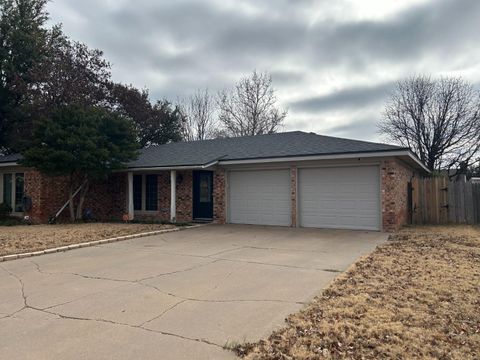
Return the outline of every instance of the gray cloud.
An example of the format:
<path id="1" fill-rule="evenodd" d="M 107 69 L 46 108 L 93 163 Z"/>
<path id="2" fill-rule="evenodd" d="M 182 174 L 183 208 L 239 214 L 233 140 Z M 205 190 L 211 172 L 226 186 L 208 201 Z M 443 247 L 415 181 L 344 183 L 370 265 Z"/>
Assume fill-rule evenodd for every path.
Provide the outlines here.
<path id="1" fill-rule="evenodd" d="M 241 76 L 249 73 L 254 69 L 270 71 L 282 105 L 290 108 L 286 129 L 296 128 L 353 137 L 371 138 L 375 122 L 373 114 L 379 116 L 385 99 L 395 80 L 416 73 L 428 72 L 433 75 L 463 75 L 473 82 L 480 82 L 480 49 L 478 45 L 478 24 L 480 20 L 480 0 L 430 0 L 378 18 L 357 18 L 349 2 L 316 0 L 237 0 L 181 0 L 175 1 L 157 0 L 117 1 L 77 0 L 57 0 L 48 4 L 53 22 L 63 22 L 65 31 L 71 37 L 103 50 L 107 59 L 112 62 L 114 80 L 149 88 L 153 99 L 183 97 L 200 87 L 209 87 L 213 92 L 232 84 Z M 334 117 L 342 119 L 342 125 L 337 128 L 331 126 Z M 330 6 L 337 6 L 340 10 L 329 13 Z"/>
<path id="2" fill-rule="evenodd" d="M 290 107 L 295 110 L 314 113 L 323 112 L 331 110 L 356 109 L 374 104 L 383 103 L 395 86 L 395 82 L 388 82 L 373 86 L 357 86 L 351 87 L 337 91 L 331 93 L 323 96 L 312 97 L 294 102 L 290 103 Z"/>
<path id="3" fill-rule="evenodd" d="M 305 82 L 305 74 L 301 72 L 296 71 L 280 70 L 275 70 L 270 72 L 270 74 L 272 78 L 273 83 L 277 86 L 282 85 L 292 85 L 301 84 L 304 80 Z"/>
<path id="4" fill-rule="evenodd" d="M 465 50 L 478 41 L 478 37 L 474 29 L 480 18 L 480 2 L 475 0 L 463 0 L 461 1 L 432 1 L 425 4 L 413 7 L 392 18 L 373 21 L 359 21 L 341 24 L 331 24 L 321 23 L 315 28 L 312 50 L 317 60 L 322 63 L 329 63 L 341 61 L 358 65 L 362 63 L 385 61 L 398 62 L 409 60 L 418 60 L 421 55 L 431 56 L 450 55 L 461 50 Z"/>
<path id="5" fill-rule="evenodd" d="M 378 130 L 377 123 L 378 119 L 378 115 L 362 118 L 356 118 L 354 122 L 342 125 L 335 126 L 328 129 L 328 133 L 333 136 L 344 137 L 351 137 L 354 133 L 354 137 L 366 140 L 374 141 L 378 140 L 379 135 Z"/>

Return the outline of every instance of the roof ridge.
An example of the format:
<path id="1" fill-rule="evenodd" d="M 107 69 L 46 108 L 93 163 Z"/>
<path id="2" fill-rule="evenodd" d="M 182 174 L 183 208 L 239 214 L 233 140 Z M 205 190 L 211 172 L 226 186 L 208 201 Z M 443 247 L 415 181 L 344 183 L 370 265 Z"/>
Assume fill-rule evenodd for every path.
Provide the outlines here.
<path id="1" fill-rule="evenodd" d="M 181 143 L 187 143 L 210 142 L 223 140 L 240 139 L 257 137 L 270 136 L 280 135 L 284 134 L 288 134 L 299 133 L 307 134 L 309 133 L 299 130 L 292 130 L 294 131 L 290 131 L 271 133 L 266 133 L 262 134 L 250 135 L 237 136 L 217 138 L 207 139 L 202 139 L 192 140 L 171 142 L 163 144 L 153 144 L 146 147 L 144 149 L 152 147 L 156 147 L 164 145 L 174 144 Z"/>
<path id="2" fill-rule="evenodd" d="M 195 140 L 181 141 L 171 142 L 164 144 L 153 144 L 143 149 L 166 145 L 183 143 L 182 144 L 190 143 L 209 142 L 219 141 L 226 140 L 241 139 L 262 137 L 269 136 L 278 136 L 290 134 L 302 134 L 316 136 L 324 138 L 336 139 L 345 141 L 363 143 L 373 144 L 378 145 L 384 145 L 401 148 L 407 148 L 397 145 L 388 144 L 380 142 L 348 138 L 343 137 L 320 134 L 314 132 L 310 132 L 299 130 L 293 130 L 291 131 L 253 135 L 237 136 L 219 138 L 207 139 Z"/>

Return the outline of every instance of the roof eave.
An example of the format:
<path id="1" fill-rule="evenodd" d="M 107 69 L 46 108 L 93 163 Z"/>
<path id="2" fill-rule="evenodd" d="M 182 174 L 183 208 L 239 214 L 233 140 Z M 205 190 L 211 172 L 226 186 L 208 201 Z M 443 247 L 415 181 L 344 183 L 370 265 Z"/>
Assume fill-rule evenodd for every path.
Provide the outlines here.
<path id="1" fill-rule="evenodd" d="M 409 149 L 408 150 L 407 149 L 409 157 L 426 173 L 430 175 L 431 171 L 418 157 L 418 156 Z"/>
<path id="2" fill-rule="evenodd" d="M 278 162 L 303 161 L 320 160 L 333 160 L 340 159 L 363 158 L 381 157 L 406 156 L 412 160 L 419 168 L 428 173 L 431 171 L 408 149 L 399 149 L 397 150 L 392 150 L 349 153 L 324 154 L 314 155 L 292 156 L 264 158 L 241 159 L 233 160 L 223 160 L 219 161 L 218 165 L 229 165 L 252 164 L 256 164 Z"/>
<path id="3" fill-rule="evenodd" d="M 203 164 L 183 165 L 156 166 L 146 167 L 129 167 L 124 170 L 119 171 L 130 171 L 134 172 L 145 171 L 158 171 L 181 170 L 197 170 L 206 169 L 212 167 L 220 162 L 217 160 Z"/>
<path id="4" fill-rule="evenodd" d="M 18 162 L 14 161 L 12 162 L 6 162 L 0 163 L 0 167 L 5 167 L 20 166 L 20 164 Z"/>

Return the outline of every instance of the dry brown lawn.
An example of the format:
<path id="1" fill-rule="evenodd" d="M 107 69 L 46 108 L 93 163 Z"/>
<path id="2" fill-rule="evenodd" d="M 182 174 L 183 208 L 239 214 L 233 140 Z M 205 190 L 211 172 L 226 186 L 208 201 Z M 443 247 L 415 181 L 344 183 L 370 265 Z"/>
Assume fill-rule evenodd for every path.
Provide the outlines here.
<path id="1" fill-rule="evenodd" d="M 480 359 L 480 228 L 464 226 L 431 227 L 408 228 L 391 237 L 391 241 L 379 247 L 370 255 L 360 260 L 301 312 L 288 317 L 286 327 L 274 333 L 267 339 L 255 344 L 245 344 L 237 347 L 237 352 L 249 359 L 457 359 L 461 360 Z"/>
<path id="2" fill-rule="evenodd" d="M 165 229 L 174 227 L 172 225 L 150 224 L 99 223 L 86 223 L 84 224 L 68 224 L 46 225 L 16 226 L 0 226 L 0 256 L 4 255 L 34 251 L 44 250 L 50 248 L 110 238 L 120 236 Z"/>

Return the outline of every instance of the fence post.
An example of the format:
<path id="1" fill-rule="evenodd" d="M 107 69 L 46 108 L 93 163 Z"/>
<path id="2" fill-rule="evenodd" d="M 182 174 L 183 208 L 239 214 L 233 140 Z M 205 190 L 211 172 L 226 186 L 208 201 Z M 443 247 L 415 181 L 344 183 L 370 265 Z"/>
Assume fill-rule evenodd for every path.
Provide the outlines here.
<path id="1" fill-rule="evenodd" d="M 474 219 L 474 223 L 479 224 L 480 224 L 480 183 L 472 183 L 472 197 L 473 201 Z"/>
<path id="2" fill-rule="evenodd" d="M 448 221 L 448 188 L 447 177 L 443 176 L 441 179 L 441 189 L 440 187 L 441 193 L 441 223 L 447 223 Z"/>
<path id="3" fill-rule="evenodd" d="M 472 189 L 472 185 L 471 181 L 467 181 L 469 182 L 465 182 L 465 220 L 467 224 L 473 224 L 474 222 L 473 197 Z"/>
<path id="4" fill-rule="evenodd" d="M 457 221 L 457 211 L 456 207 L 457 205 L 455 201 L 456 185 L 456 183 L 450 179 L 448 185 L 448 218 L 449 222 L 454 223 L 458 222 Z"/>

